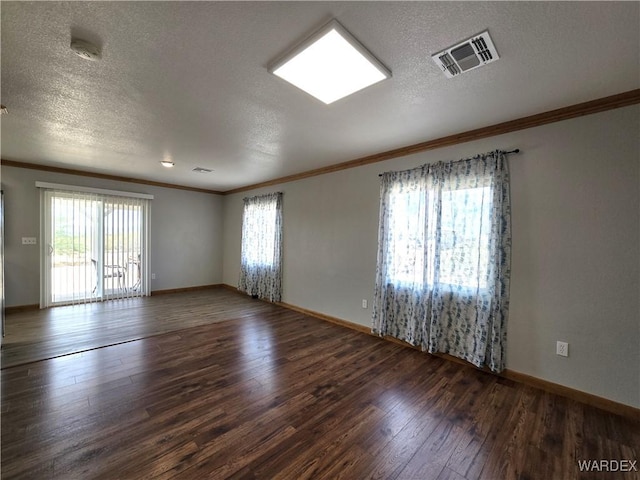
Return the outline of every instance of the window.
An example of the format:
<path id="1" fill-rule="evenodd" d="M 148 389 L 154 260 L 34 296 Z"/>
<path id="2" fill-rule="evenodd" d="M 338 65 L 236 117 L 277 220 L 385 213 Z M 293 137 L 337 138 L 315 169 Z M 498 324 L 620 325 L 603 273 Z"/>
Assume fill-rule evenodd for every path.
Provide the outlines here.
<path id="1" fill-rule="evenodd" d="M 510 249 L 511 245 L 508 170 L 504 153 L 497 151 L 470 159 L 446 163 L 441 162 L 402 172 L 388 172 L 382 176 L 377 270 L 373 310 L 373 333 L 393 336 L 430 352 L 443 352 L 462 358 L 477 366 L 488 365 L 494 372 L 504 368 L 504 350 L 510 274 Z"/>
<path id="2" fill-rule="evenodd" d="M 420 224 L 425 215 L 425 209 L 426 205 L 419 189 L 415 188 L 405 188 L 401 185 L 395 185 L 391 190 L 389 197 L 389 230 L 394 233 L 389 238 L 389 244 L 385 252 L 388 269 L 388 282 L 398 286 L 409 285 L 423 285 L 426 281 L 424 270 L 425 248 L 427 244 L 426 231 Z"/>
<path id="3" fill-rule="evenodd" d="M 491 188 L 485 187 L 444 190 L 437 195 L 433 191 L 397 186 L 392 188 L 389 197 L 389 229 L 394 232 L 389 237 L 389 245 L 387 249 L 388 281 L 397 286 L 409 285 L 432 286 L 436 283 L 453 287 L 487 288 L 489 253 L 489 236 Z M 437 197 L 439 205 L 435 204 Z"/>
<path id="4" fill-rule="evenodd" d="M 429 231 L 429 243 L 434 249 L 437 244 L 440 250 L 439 283 L 448 285 L 469 288 L 486 288 L 489 268 L 489 241 L 491 201 L 491 191 L 490 187 L 464 189 L 444 191 L 442 195 L 442 213 L 440 219 L 440 239 L 437 238 L 435 225 L 431 225 Z M 430 284 L 434 283 L 434 273 L 431 269 Z"/>
<path id="5" fill-rule="evenodd" d="M 276 236 L 276 224 L 277 206 L 275 201 L 270 200 L 269 202 L 247 204 L 245 208 L 243 233 L 244 259 L 247 265 L 251 266 L 266 267 L 270 267 L 274 265 L 276 254 L 275 244 Z"/>
<path id="6" fill-rule="evenodd" d="M 281 268 L 282 246 L 282 193 L 275 193 L 244 199 L 244 206 L 242 228 L 241 267 L 239 285 L 239 290 L 254 296 L 272 301 L 281 301 Z"/>
<path id="7" fill-rule="evenodd" d="M 42 282 L 41 293 L 41 307 L 148 295 L 149 289 L 147 272 L 148 242 L 148 212 L 152 196 L 36 182 L 41 189 L 42 254 L 41 259 Z"/>

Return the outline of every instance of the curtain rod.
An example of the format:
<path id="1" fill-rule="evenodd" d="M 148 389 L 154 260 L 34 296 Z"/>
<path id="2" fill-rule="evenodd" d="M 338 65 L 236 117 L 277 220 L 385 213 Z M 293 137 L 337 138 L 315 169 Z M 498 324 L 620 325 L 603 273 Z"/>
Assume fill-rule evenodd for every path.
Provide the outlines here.
<path id="1" fill-rule="evenodd" d="M 520 149 L 518 148 L 515 149 L 510 151 L 506 151 L 498 150 L 501 152 L 505 154 L 518 153 L 520 153 Z M 377 175 L 380 177 L 384 175 L 382 172 L 381 174 Z"/>

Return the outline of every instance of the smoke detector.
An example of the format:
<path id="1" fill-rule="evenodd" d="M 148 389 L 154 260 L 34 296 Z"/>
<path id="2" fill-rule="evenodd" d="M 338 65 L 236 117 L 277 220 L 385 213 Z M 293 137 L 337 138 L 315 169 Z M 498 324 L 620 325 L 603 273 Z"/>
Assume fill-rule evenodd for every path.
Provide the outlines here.
<path id="1" fill-rule="evenodd" d="M 78 56 L 87 60 L 96 61 L 101 58 L 101 53 L 99 48 L 93 44 L 83 40 L 77 39 L 72 39 L 70 47 Z"/>
<path id="2" fill-rule="evenodd" d="M 445 74 L 449 78 L 453 78 L 461 73 L 469 71 L 495 61 L 499 58 L 497 51 L 489 35 L 489 31 L 485 31 L 451 47 L 433 55 L 432 58 Z"/>

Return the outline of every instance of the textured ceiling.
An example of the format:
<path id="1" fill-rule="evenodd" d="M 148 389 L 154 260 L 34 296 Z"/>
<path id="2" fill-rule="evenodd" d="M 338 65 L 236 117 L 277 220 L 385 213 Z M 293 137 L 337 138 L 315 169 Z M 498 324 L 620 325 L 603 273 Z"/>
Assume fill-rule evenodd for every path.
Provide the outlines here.
<path id="1" fill-rule="evenodd" d="M 10 111 L 2 117 L 2 158 L 223 191 L 321 167 L 638 88 L 640 84 L 640 2 L 61 2 L 1 2 L 1 101 Z M 327 106 L 267 72 L 269 62 L 331 18 L 336 18 L 392 71 L 392 78 Z M 429 57 L 433 54 L 488 28 L 501 58 L 497 62 L 448 80 Z M 72 35 L 95 42 L 102 47 L 102 60 L 94 63 L 75 56 L 69 47 Z M 177 165 L 169 171 L 158 163 L 168 157 Z M 191 172 L 195 166 L 214 170 L 209 174 Z"/>

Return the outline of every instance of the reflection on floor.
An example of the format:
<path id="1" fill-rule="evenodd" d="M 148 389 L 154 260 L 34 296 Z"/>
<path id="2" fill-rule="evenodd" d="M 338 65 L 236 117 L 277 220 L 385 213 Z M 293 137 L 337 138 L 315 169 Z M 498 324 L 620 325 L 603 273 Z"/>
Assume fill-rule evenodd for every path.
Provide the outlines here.
<path id="1" fill-rule="evenodd" d="M 274 306 L 239 294 L 222 287 L 210 289 L 140 298 L 117 300 L 81 305 L 56 307 L 47 309 L 9 313 L 6 317 L 6 335 L 3 340 L 0 361 L 2 368 L 139 339 L 184 328 L 244 317 L 271 310 Z"/>

